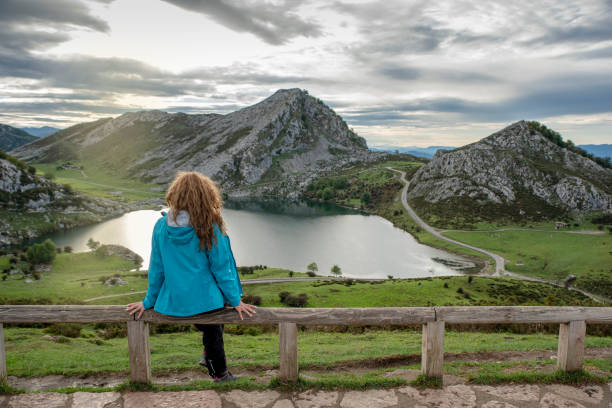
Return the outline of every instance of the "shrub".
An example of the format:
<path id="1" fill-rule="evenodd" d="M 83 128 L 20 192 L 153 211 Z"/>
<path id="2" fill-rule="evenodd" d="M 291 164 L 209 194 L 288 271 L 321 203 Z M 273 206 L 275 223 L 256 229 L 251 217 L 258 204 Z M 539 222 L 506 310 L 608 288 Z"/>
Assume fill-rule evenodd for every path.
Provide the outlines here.
<path id="1" fill-rule="evenodd" d="M 87 245 L 90 250 L 94 251 L 100 246 L 100 242 L 96 241 L 92 238 L 88 238 L 90 239 L 87 241 Z"/>
<path id="2" fill-rule="evenodd" d="M 446 281 L 443 286 L 445 288 L 449 288 L 448 284 Z"/>
<path id="3" fill-rule="evenodd" d="M 303 293 L 296 296 L 293 295 L 289 295 L 285 300 L 284 304 L 291 307 L 303 307 L 307 305 L 308 299 L 307 294 Z"/>
<path id="4" fill-rule="evenodd" d="M 41 279 L 41 275 L 40 272 L 37 271 L 32 274 L 34 279 L 36 280 L 40 280 Z"/>
<path id="5" fill-rule="evenodd" d="M 311 271 L 309 271 L 305 273 L 310 277 L 316 277 L 316 273 Z"/>
<path id="6" fill-rule="evenodd" d="M 293 271 L 289 271 L 288 274 L 289 277 L 293 277 L 294 273 Z"/>
<path id="7" fill-rule="evenodd" d="M 102 333 L 102 337 L 106 340 L 113 338 L 122 338 L 127 336 L 127 327 L 125 324 L 117 323 L 111 323 L 107 324 L 104 324 L 105 326 Z"/>
<path id="8" fill-rule="evenodd" d="M 332 191 L 331 187 L 327 187 L 323 190 L 322 194 L 322 198 L 325 200 L 330 200 L 333 196 L 333 189 Z"/>
<path id="9" fill-rule="evenodd" d="M 239 273 L 243 275 L 249 274 L 253 274 L 255 269 L 255 267 L 251 266 L 241 266 L 237 268 Z"/>
<path id="10" fill-rule="evenodd" d="M 360 200 L 363 204 L 368 205 L 371 201 L 371 194 L 367 191 L 365 191 L 361 196 Z"/>
<path id="11" fill-rule="evenodd" d="M 73 252 L 73 248 L 71 246 L 67 245 L 68 246 L 64 246 L 64 252 L 67 253 L 71 253 Z"/>
<path id="12" fill-rule="evenodd" d="M 243 335 L 256 336 L 262 334 L 265 330 L 262 328 L 257 326 L 245 325 L 228 325 L 224 327 L 224 332 L 229 334 L 236 335 Z"/>
<path id="13" fill-rule="evenodd" d="M 296 296 L 288 292 L 284 291 L 279 293 L 279 297 L 282 303 L 288 306 L 293 307 L 303 307 L 307 304 L 308 300 L 307 294 L 303 293 Z"/>
<path id="14" fill-rule="evenodd" d="M 174 333 L 191 332 L 191 325 L 187 324 L 151 324 L 151 333 L 157 334 L 170 333 Z"/>
<path id="15" fill-rule="evenodd" d="M 464 292 L 462 288 L 461 287 L 457 289 L 457 293 L 463 294 Z"/>
<path id="16" fill-rule="evenodd" d="M 285 303 L 285 301 L 288 296 L 290 296 L 290 293 L 286 291 L 284 291 L 279 293 L 279 296 L 281 303 Z"/>
<path id="17" fill-rule="evenodd" d="M 244 303 L 251 304 L 258 306 L 260 306 L 262 302 L 262 300 L 261 296 L 251 295 L 245 295 L 242 299 Z"/>
<path id="18" fill-rule="evenodd" d="M 45 329 L 45 331 L 51 334 L 74 338 L 80 337 L 81 332 L 81 327 L 79 324 L 71 323 L 54 323 Z"/>
<path id="19" fill-rule="evenodd" d="M 56 255 L 56 248 L 54 243 L 49 238 L 42 243 L 40 244 L 34 244 L 26 249 L 26 254 L 28 261 L 35 264 L 52 262 Z"/>

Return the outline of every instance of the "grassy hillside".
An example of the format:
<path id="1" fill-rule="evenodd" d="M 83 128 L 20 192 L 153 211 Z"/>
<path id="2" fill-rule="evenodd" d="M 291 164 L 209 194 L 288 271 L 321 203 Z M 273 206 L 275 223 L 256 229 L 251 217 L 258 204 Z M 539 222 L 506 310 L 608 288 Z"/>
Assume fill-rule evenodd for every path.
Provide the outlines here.
<path id="1" fill-rule="evenodd" d="M 568 291 L 543 284 L 524 282 L 514 278 L 454 277 L 385 281 L 380 283 L 326 282 L 295 282 L 283 284 L 244 285 L 246 295 L 262 296 L 262 306 L 284 307 L 278 295 L 283 291 L 308 294 L 308 307 L 348 307 L 454 305 L 535 305 L 594 305 L 589 299 Z M 307 329 L 299 333 L 300 370 L 317 386 L 358 387 L 405 384 L 404 380 L 389 373 L 399 368 L 417 369 L 421 343 L 420 328 L 354 328 L 346 331 L 334 329 Z M 127 373 L 128 367 L 126 330 L 124 324 L 63 325 L 45 327 L 5 327 L 8 372 L 13 376 L 35 376 L 51 374 L 72 375 L 112 372 Z M 115 256 L 99 256 L 94 253 L 59 253 L 53 263 L 50 271 L 41 273 L 41 279 L 30 284 L 14 276 L 0 283 L 0 297 L 4 303 L 79 303 L 89 297 L 146 289 L 147 281 L 140 272 L 129 272 L 134 263 Z M 245 377 L 238 387 L 268 387 L 269 380 L 261 377 L 269 369 L 278 368 L 278 335 L 274 327 L 227 325 L 225 343 L 230 367 Z M 153 373 L 160 374 L 175 370 L 197 370 L 202 349 L 200 335 L 189 325 L 153 325 L 151 340 Z M 554 350 L 557 346 L 557 334 L 513 332 L 458 332 L 449 327 L 445 334 L 445 352 L 462 353 L 503 351 Z M 539 378 L 549 379 L 554 359 L 524 362 L 471 362 L 469 370 L 465 370 L 465 361 L 446 361 L 445 373 L 465 376 L 473 381 L 497 381 L 499 376 L 510 376 L 508 381 L 515 381 L 513 371 L 520 372 L 527 364 L 531 373 Z M 612 379 L 612 367 L 601 358 L 586 359 L 586 369 Z M 270 268 L 245 275 L 242 279 L 269 277 L 288 277 L 289 270 Z M 612 347 L 612 337 L 588 335 L 585 342 L 587 347 Z M 143 299 L 143 293 L 100 300 L 93 304 L 122 304 Z M 109 287 L 101 281 L 117 275 L 130 283 L 124 286 Z M 343 366 L 371 367 L 370 371 L 359 369 L 355 372 L 334 368 Z M 0 257 L 0 269 L 9 266 L 8 256 Z M 193 383 L 190 387 L 208 387 L 207 383 Z M 20 260 L 14 267 L 26 267 Z"/>
<path id="2" fill-rule="evenodd" d="M 61 168 L 67 162 L 63 161 L 58 161 L 51 163 L 37 163 L 33 164 L 39 173 L 44 174 L 51 174 L 54 179 L 61 183 L 71 185 L 73 189 L 95 197 L 100 197 L 117 201 L 128 202 L 140 201 L 157 197 L 162 198 L 165 193 L 165 189 L 161 188 L 154 184 L 149 184 L 133 179 L 126 178 L 104 166 L 100 165 L 94 161 L 70 161 L 71 165 L 76 168 Z"/>
<path id="3" fill-rule="evenodd" d="M 244 294 L 262 296 L 262 306 L 282 306 L 278 293 L 285 291 L 295 294 L 307 293 L 309 307 L 373 307 L 451 305 L 588 305 L 595 304 L 582 295 L 545 284 L 522 281 L 514 278 L 498 278 L 457 276 L 448 277 L 396 280 L 378 282 L 295 282 L 272 284 L 245 285 Z M 129 295 L 133 291 L 142 291 L 147 289 L 147 271 L 129 271 L 135 267 L 134 262 L 115 256 L 100 256 L 93 252 L 82 253 L 59 253 L 52 262 L 50 271 L 42 272 L 40 280 L 28 283 L 22 275 L 10 275 L 7 280 L 0 282 L 0 298 L 3 303 L 80 303 L 94 297 L 121 294 L 126 295 L 92 302 L 96 304 L 119 304 L 142 299 L 144 294 Z M 254 279 L 266 277 L 289 277 L 289 270 L 270 268 L 265 270 L 257 270 L 252 274 L 242 275 L 242 279 Z M 122 278 L 127 285 L 109 286 L 103 282 L 113 277 Z M 27 263 L 19 261 L 14 268 L 27 270 Z M 4 256 L 0 258 L 0 265 L 8 264 L 8 257 Z M 302 277 L 304 273 L 294 273 L 294 277 Z"/>
<path id="4" fill-rule="evenodd" d="M 597 294 L 612 298 L 612 234 L 595 235 L 558 232 L 530 231 L 501 231 L 499 232 L 446 232 L 444 235 L 473 245 L 491 250 L 501 255 L 507 260 L 506 269 L 521 274 L 538 277 L 550 280 L 559 281 L 572 274 L 578 278 L 572 285 Z"/>

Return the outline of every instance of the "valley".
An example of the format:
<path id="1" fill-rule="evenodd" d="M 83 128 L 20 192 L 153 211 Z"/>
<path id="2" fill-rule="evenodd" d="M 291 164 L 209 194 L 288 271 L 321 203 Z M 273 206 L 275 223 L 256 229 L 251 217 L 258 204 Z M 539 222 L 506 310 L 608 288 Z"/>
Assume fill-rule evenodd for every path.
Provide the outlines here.
<path id="1" fill-rule="evenodd" d="M 6 279 L 0 282 L 0 303 L 9 304 L 124 304 L 141 300 L 147 287 L 149 225 L 162 204 L 166 186 L 177 170 L 192 169 L 212 175 L 222 188 L 236 252 L 242 266 L 266 263 L 270 266 L 241 275 L 241 279 L 280 279 L 276 282 L 245 284 L 246 299 L 266 307 L 384 307 L 450 305 L 537 305 L 610 306 L 612 239 L 612 170 L 544 135 L 544 128 L 519 121 L 473 144 L 450 151 L 439 151 L 430 159 L 400 153 L 374 152 L 326 104 L 300 90 L 282 90 L 256 105 L 225 115 L 190 115 L 151 111 L 136 112 L 71 127 L 19 147 L 3 157 L 5 186 L 18 185 L 5 195 L 2 230 L 14 233 L 4 243 L 22 244 L 22 238 L 39 238 L 53 232 L 61 250 L 49 265 L 30 266 L 13 247 L 0 254 L 0 266 Z M 420 348 L 420 330 L 358 327 L 353 329 L 305 330 L 300 333 L 300 363 L 309 383 L 322 387 L 380 387 L 409 383 L 396 373 L 414 370 L 413 354 Z M 127 370 L 125 330 L 115 325 L 55 325 L 48 327 L 6 327 L 8 363 L 16 385 L 26 377 L 58 374 L 118 377 Z M 445 338 L 447 350 L 460 356 L 444 363 L 445 374 L 460 377 L 457 381 L 559 381 L 553 370 L 557 327 L 498 325 L 473 332 L 471 327 L 448 327 Z M 245 387 L 268 387 L 277 367 L 278 338 L 271 328 L 228 326 L 227 339 L 237 371 L 246 374 Z M 157 376 L 192 370 L 199 351 L 198 335 L 188 326 L 158 326 L 152 329 L 153 365 Z M 612 378 L 610 333 L 607 327 L 588 326 L 586 374 L 602 381 Z M 107 244 L 124 244 L 145 258 L 142 270 L 128 259 L 87 250 L 86 240 L 106 228 L 138 215 L 139 221 L 106 230 Z M 320 265 L 319 275 L 329 276 L 331 264 L 340 264 L 344 279 L 337 281 L 304 281 L 306 265 L 314 260 Z M 62 207 L 59 200 L 40 200 L 26 180 L 37 182 L 55 197 L 70 198 Z M 493 347 L 503 355 L 493 362 L 475 356 Z M 563 286 L 569 276 L 568 285 L 596 296 L 597 300 Z M 143 235 L 135 245 L 121 234 Z M 301 305 L 286 304 L 287 295 L 302 301 Z M 331 374 L 326 370 L 352 367 L 346 372 Z M 195 387 L 209 387 L 197 377 Z M 374 276 L 378 281 L 350 279 Z M 532 376 L 519 374 L 527 366 Z M 81 225 L 80 230 L 56 231 Z M 42 364 L 43 354 L 54 354 Z M 534 350 L 535 354 L 520 354 L 522 350 Z M 378 248 L 370 254 L 366 245 Z"/>

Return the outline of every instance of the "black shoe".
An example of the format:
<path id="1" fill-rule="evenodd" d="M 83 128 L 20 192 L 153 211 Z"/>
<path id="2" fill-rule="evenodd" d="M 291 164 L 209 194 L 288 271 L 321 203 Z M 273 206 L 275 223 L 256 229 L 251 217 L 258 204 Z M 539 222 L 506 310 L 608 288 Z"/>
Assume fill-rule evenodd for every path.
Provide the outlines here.
<path id="1" fill-rule="evenodd" d="M 233 375 L 231 372 L 227 371 L 226 374 L 220 377 L 216 377 L 214 380 L 214 382 L 219 383 L 225 382 L 229 382 L 236 381 L 239 377 Z"/>

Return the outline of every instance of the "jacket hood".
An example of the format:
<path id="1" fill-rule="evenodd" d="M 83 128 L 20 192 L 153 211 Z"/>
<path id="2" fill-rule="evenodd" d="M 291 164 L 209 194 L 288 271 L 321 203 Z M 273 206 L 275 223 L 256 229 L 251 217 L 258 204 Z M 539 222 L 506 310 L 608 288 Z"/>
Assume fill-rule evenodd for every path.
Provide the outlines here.
<path id="1" fill-rule="evenodd" d="M 185 217 L 182 210 L 177 216 L 177 220 L 178 224 L 174 222 L 171 216 L 171 211 L 169 214 L 162 212 L 164 221 L 162 226 L 170 240 L 177 244 L 184 244 L 190 241 L 196 236 L 195 229 L 189 225 L 188 218 L 188 214 L 186 213 L 187 217 Z"/>

